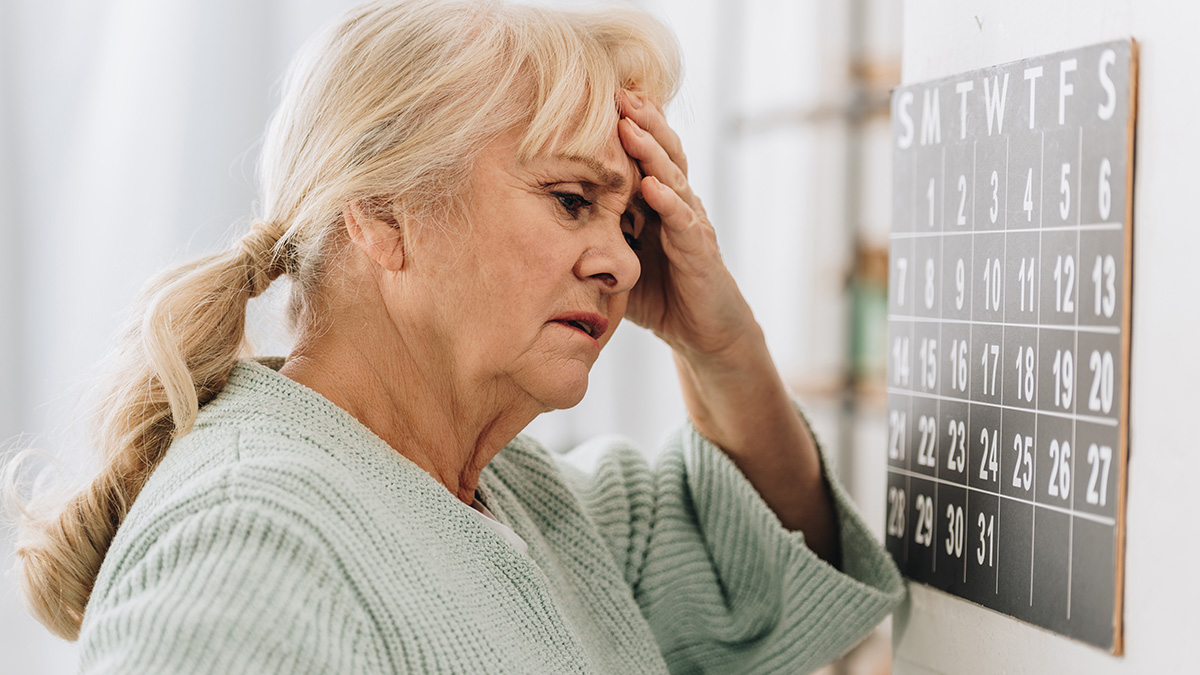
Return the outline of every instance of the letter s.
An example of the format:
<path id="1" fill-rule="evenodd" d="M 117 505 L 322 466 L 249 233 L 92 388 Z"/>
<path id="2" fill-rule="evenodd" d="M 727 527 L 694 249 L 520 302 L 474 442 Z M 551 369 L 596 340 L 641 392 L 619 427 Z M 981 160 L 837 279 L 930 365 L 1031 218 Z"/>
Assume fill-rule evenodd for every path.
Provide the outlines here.
<path id="1" fill-rule="evenodd" d="M 1100 82 L 1107 96 L 1107 101 L 1098 106 L 1098 115 L 1100 119 L 1105 120 L 1111 119 L 1114 113 L 1116 104 L 1116 94 L 1113 82 L 1107 71 L 1107 66 L 1115 64 L 1116 56 L 1115 52 L 1111 49 L 1107 49 L 1101 55 L 1099 63 L 1099 72 Z"/>
<path id="2" fill-rule="evenodd" d="M 908 108 L 914 100 L 914 96 L 912 91 L 904 91 L 899 95 L 897 105 L 897 110 L 903 130 L 902 134 L 898 140 L 898 147 L 901 149 L 907 149 L 911 146 L 914 139 L 914 123 Z"/>

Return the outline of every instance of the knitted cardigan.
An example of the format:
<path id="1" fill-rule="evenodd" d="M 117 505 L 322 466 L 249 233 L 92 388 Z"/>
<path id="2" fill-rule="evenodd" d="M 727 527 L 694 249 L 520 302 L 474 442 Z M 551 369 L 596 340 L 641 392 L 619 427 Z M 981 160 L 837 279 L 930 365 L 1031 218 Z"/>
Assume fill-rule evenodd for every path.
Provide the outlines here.
<path id="1" fill-rule="evenodd" d="M 604 456 L 590 475 L 571 468 L 525 437 L 518 437 L 497 455 L 480 476 L 479 491 L 491 511 L 528 543 L 528 554 L 520 553 L 444 487 L 329 400 L 257 362 L 238 364 L 223 392 L 202 409 L 192 431 L 175 441 L 135 502 L 107 554 L 87 607 L 81 633 L 81 672 L 132 675 L 147 673 L 518 673 L 522 674 L 801 673 L 831 661 L 857 642 L 900 601 L 904 589 L 897 570 L 855 513 L 843 489 L 830 476 L 844 561 L 839 572 L 806 548 L 802 534 L 786 530 L 731 461 L 689 424 L 673 436 L 653 469 L 626 440 L 603 438 Z"/>

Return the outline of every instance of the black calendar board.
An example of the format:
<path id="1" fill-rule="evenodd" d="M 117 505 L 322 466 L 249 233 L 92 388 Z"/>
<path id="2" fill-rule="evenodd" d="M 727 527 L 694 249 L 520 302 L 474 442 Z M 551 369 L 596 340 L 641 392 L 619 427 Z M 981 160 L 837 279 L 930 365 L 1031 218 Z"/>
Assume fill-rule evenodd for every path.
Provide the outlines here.
<path id="1" fill-rule="evenodd" d="M 886 546 L 907 577 L 1017 618 L 1120 654 L 1131 295 L 1133 125 L 1136 96 L 1136 44 L 1129 39 L 987 68 L 897 89 L 892 98 L 893 224 L 890 245 Z"/>

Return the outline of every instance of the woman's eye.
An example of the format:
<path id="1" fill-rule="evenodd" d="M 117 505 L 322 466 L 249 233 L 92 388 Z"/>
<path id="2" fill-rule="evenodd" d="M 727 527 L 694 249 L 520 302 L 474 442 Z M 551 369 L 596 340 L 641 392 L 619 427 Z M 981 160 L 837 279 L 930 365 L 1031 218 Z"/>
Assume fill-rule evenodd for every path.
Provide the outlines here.
<path id="1" fill-rule="evenodd" d="M 637 229 L 634 216 L 628 211 L 623 214 L 621 219 L 622 233 L 627 243 L 632 250 L 639 251 L 642 249 L 642 244 L 638 238 L 634 233 Z"/>
<path id="2" fill-rule="evenodd" d="M 566 192 L 556 192 L 552 194 L 559 202 L 564 209 L 570 214 L 572 218 L 577 218 L 580 212 L 588 207 L 592 206 L 592 202 L 577 194 Z"/>

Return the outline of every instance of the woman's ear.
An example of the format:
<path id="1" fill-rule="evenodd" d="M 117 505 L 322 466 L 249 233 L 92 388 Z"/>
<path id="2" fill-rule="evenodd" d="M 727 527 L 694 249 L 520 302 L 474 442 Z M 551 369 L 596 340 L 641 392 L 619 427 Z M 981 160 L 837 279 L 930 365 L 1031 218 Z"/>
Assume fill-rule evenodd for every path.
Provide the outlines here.
<path id="1" fill-rule="evenodd" d="M 404 267 L 406 253 L 405 224 L 395 218 L 390 201 L 364 199 L 348 202 L 343 209 L 343 218 L 349 240 L 371 260 L 388 271 L 399 271 Z"/>

